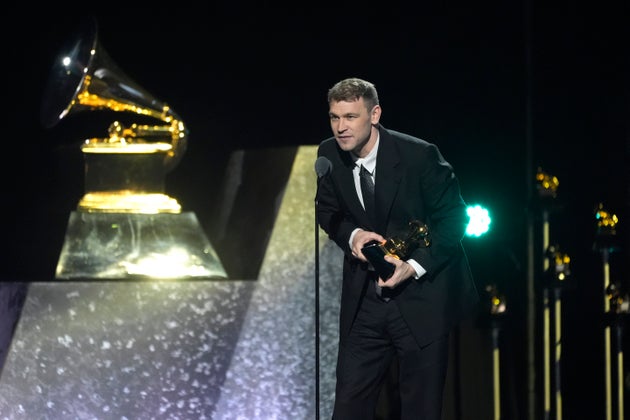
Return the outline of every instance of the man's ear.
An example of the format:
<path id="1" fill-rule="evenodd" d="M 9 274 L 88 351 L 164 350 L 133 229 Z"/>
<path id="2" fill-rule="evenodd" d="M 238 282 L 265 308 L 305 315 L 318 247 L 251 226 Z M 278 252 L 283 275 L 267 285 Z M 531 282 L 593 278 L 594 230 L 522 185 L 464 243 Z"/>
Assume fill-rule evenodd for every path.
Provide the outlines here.
<path id="1" fill-rule="evenodd" d="M 380 105 L 376 105 L 372 108 L 370 117 L 372 125 L 376 125 L 379 123 L 382 110 L 381 109 Z"/>

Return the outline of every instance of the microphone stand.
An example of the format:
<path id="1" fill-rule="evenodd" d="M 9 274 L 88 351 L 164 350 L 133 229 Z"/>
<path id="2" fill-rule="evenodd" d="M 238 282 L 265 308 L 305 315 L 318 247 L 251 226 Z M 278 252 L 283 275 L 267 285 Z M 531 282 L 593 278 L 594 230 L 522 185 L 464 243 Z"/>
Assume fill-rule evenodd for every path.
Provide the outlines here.
<path id="1" fill-rule="evenodd" d="M 316 416 L 315 415 L 316 420 L 320 420 L 320 409 L 319 405 L 320 395 L 320 346 L 319 332 L 320 328 L 320 314 L 319 308 L 320 304 L 319 291 L 319 230 L 319 225 L 317 211 L 318 203 L 316 194 L 315 201 L 315 250 L 315 346 L 316 388 L 315 392 L 316 396 L 315 402 L 316 402 L 315 410 Z M 319 186 L 319 182 L 321 178 L 318 178 L 318 188 Z"/>

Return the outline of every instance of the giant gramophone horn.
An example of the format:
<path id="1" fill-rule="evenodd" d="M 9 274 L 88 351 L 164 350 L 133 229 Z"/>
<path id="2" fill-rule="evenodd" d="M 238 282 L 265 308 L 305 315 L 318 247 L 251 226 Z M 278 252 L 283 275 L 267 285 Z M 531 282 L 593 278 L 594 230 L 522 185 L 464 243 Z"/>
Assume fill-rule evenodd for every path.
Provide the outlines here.
<path id="1" fill-rule="evenodd" d="M 44 126 L 50 128 L 72 113 L 88 110 L 106 110 L 139 114 L 142 118 L 159 120 L 162 125 L 148 125 L 132 124 L 126 127 L 116 120 L 110 125 L 107 138 L 92 138 L 85 141 L 81 148 L 85 159 L 85 194 L 78 206 L 80 210 L 92 212 L 175 213 L 181 210 L 176 200 L 164 195 L 164 175 L 178 164 L 187 147 L 187 130 L 178 115 L 166 104 L 159 101 L 123 73 L 99 44 L 96 20 L 89 20 L 84 23 L 77 37 L 69 43 L 55 61 L 43 99 L 41 111 L 41 119 Z"/>
<path id="2" fill-rule="evenodd" d="M 164 194 L 164 175 L 178 164 L 186 148 L 187 131 L 179 117 L 165 104 L 157 100 L 121 72 L 98 43 L 96 21 L 88 21 L 55 62 L 43 99 L 41 118 L 45 127 L 52 127 L 69 114 L 85 110 L 106 110 L 129 113 L 151 120 L 158 120 L 162 124 L 152 125 L 131 124 L 127 127 L 117 121 L 110 124 L 107 138 L 92 138 L 84 141 L 81 147 L 85 162 L 85 194 L 70 216 L 63 246 L 56 270 L 56 279 L 143 279 L 226 278 L 227 274 L 193 212 L 182 212 L 178 201 Z"/>

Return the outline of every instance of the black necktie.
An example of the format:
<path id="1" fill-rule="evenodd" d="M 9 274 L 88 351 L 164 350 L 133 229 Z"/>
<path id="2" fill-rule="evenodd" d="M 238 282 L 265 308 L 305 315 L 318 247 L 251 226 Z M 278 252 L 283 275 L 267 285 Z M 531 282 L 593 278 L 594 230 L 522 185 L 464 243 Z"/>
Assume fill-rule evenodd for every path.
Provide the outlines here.
<path id="1" fill-rule="evenodd" d="M 374 187 L 374 183 L 371 175 L 369 171 L 362 165 L 361 165 L 359 173 L 364 206 L 366 212 L 373 224 L 375 221 L 375 216 L 374 214 L 375 210 Z"/>
<path id="2" fill-rule="evenodd" d="M 359 173 L 364 206 L 366 212 L 370 220 L 375 223 L 374 211 L 375 212 L 374 183 L 371 174 L 362 164 Z M 389 302 L 389 298 L 382 296 L 382 288 L 377 283 L 379 279 L 375 279 L 375 286 L 376 294 L 384 300 Z"/>

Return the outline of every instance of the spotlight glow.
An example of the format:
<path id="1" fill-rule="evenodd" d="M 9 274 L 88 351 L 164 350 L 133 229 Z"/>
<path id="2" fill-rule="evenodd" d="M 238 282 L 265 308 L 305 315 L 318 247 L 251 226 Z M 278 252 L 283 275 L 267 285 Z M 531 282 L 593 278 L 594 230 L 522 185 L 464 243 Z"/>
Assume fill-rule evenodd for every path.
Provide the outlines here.
<path id="1" fill-rule="evenodd" d="M 479 237 L 488 232 L 492 220 L 487 209 L 478 204 L 472 205 L 467 207 L 467 213 L 470 219 L 466 231 L 466 236 Z"/>

